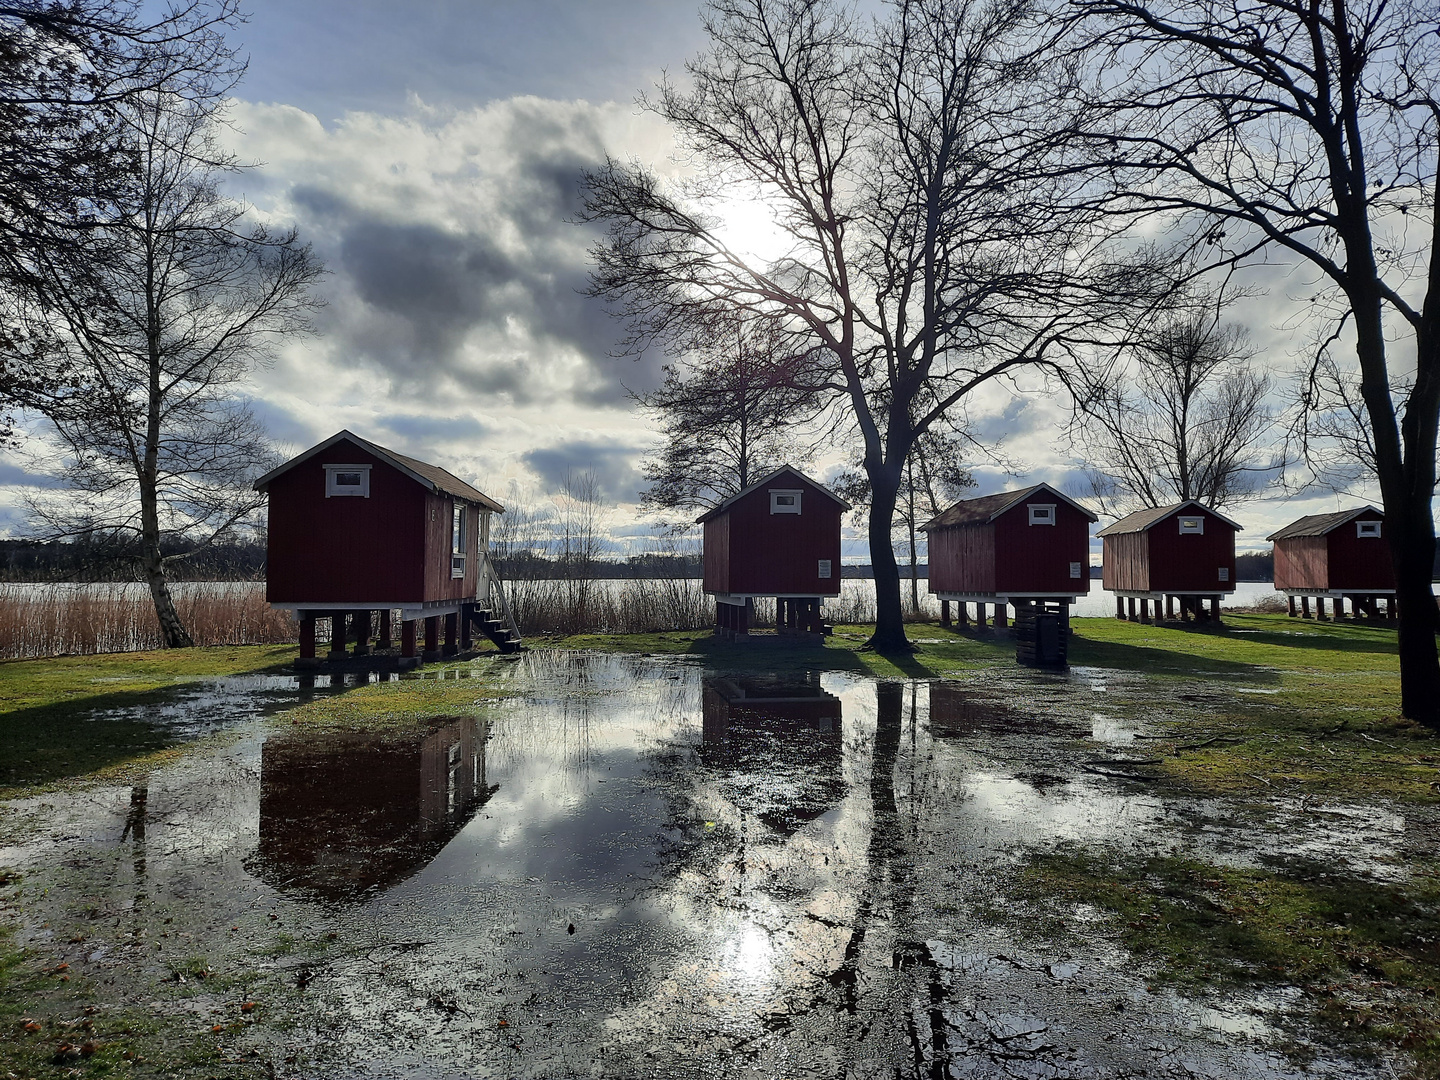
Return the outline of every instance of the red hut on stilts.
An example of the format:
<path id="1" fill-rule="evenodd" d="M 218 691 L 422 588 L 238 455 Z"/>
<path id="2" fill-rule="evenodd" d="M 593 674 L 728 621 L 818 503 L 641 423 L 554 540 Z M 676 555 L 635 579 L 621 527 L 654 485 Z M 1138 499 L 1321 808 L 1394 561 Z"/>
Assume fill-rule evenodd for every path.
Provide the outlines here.
<path id="1" fill-rule="evenodd" d="M 1275 588 L 1287 594 L 1290 617 L 1297 616 L 1297 597 L 1301 603 L 1303 618 L 1310 618 L 1310 600 L 1315 599 L 1317 619 L 1327 620 L 1326 601 L 1331 601 L 1335 618 L 1344 617 L 1344 601 L 1349 598 L 1354 616 L 1381 617 L 1380 600 L 1385 600 L 1385 618 L 1394 617 L 1395 579 L 1389 547 L 1382 537 L 1384 513 L 1368 505 L 1358 509 L 1303 517 L 1266 537 L 1273 542 Z"/>
<path id="2" fill-rule="evenodd" d="M 1117 521 L 1097 534 L 1103 541 L 1103 587 L 1116 593 L 1116 618 L 1151 622 L 1150 603 L 1155 602 L 1154 619 L 1165 618 L 1219 620 L 1219 600 L 1235 591 L 1235 535 L 1242 527 L 1220 513 L 1195 501 L 1139 511 Z"/>
<path id="3" fill-rule="evenodd" d="M 1089 589 L 1089 525 L 1097 520 L 1093 513 L 1044 482 L 1028 488 L 959 501 L 922 526 L 928 537 L 929 590 L 945 604 L 958 603 L 958 622 L 968 624 L 968 604 L 975 603 L 977 627 L 984 627 L 987 605 L 994 605 L 996 626 L 1005 626 L 1007 607 L 1016 608 L 1017 659 L 1026 664 L 1064 665 L 1071 604 Z"/>
<path id="4" fill-rule="evenodd" d="M 520 635 L 508 613 L 503 592 L 488 553 L 489 517 L 504 507 L 444 469 L 388 450 L 344 430 L 259 478 L 254 488 L 268 493 L 267 599 L 272 607 L 294 610 L 301 625 L 300 667 L 316 665 L 315 632 L 317 618 L 331 620 L 330 660 L 345 659 L 350 637 L 357 657 L 375 648 L 392 648 L 392 614 L 398 610 L 401 622 L 400 667 L 417 665 L 417 623 L 423 626 L 425 659 L 437 659 L 470 648 L 472 628 L 480 630 L 506 652 L 520 648 Z"/>
<path id="5" fill-rule="evenodd" d="M 696 520 L 704 526 L 704 591 L 716 599 L 716 634 L 730 640 L 748 640 L 755 625 L 754 599 L 758 597 L 776 598 L 776 637 L 793 642 L 822 643 L 824 628 L 821 617 L 821 599 L 839 595 L 841 515 L 850 505 L 788 464 L 725 500 Z"/>

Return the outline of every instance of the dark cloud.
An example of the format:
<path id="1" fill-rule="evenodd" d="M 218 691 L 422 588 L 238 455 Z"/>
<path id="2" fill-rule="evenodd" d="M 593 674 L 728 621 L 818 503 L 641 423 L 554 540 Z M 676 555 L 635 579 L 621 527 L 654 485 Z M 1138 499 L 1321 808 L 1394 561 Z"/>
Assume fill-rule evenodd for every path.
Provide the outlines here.
<path id="1" fill-rule="evenodd" d="M 594 476 L 601 495 L 607 502 L 630 503 L 636 501 L 643 481 L 636 467 L 636 462 L 642 451 L 636 447 L 591 441 L 574 441 L 551 447 L 532 450 L 522 455 L 522 461 L 537 474 L 549 490 L 560 491 L 568 479 L 573 481 L 588 473 Z"/>
<path id="2" fill-rule="evenodd" d="M 350 361 L 377 367 L 420 395 L 450 383 L 478 396 L 502 395 L 517 404 L 531 404 L 559 394 L 579 404 L 602 407 L 626 402 L 628 388 L 647 388 L 659 381 L 659 356 L 636 361 L 612 355 L 620 329 L 598 301 L 584 295 L 590 270 L 585 233 L 575 222 L 582 170 L 600 158 L 598 143 L 584 156 L 567 147 L 523 153 L 505 177 L 498 203 L 488 213 L 472 216 L 459 231 L 426 221 L 403 221 L 363 208 L 358 200 L 310 181 L 291 192 L 303 233 L 314 236 L 332 272 L 333 303 L 322 317 L 321 333 Z M 528 136 L 553 145 L 569 136 L 562 125 L 536 120 Z"/>
<path id="3" fill-rule="evenodd" d="M 32 473 L 17 465 L 5 462 L 0 462 L 0 486 L 7 486 L 41 488 L 54 488 L 60 486 L 54 478 L 41 474 Z"/>

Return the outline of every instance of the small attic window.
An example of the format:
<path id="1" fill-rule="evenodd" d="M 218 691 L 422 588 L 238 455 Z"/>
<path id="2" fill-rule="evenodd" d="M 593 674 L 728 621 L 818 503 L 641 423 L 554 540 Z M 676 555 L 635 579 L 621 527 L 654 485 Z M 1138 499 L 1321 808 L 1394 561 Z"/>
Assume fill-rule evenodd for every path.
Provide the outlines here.
<path id="1" fill-rule="evenodd" d="M 1356 522 L 1357 532 L 1357 537 L 1364 538 L 1381 538 L 1381 522 L 1377 521 L 1360 521 Z"/>
<path id="2" fill-rule="evenodd" d="M 326 498 L 341 496 L 355 496 L 368 498 L 370 494 L 370 465 L 324 465 L 326 476 Z"/>
<path id="3" fill-rule="evenodd" d="M 771 489 L 769 493 L 770 497 L 770 514 L 801 514 L 802 498 L 802 491 L 798 489 Z"/>
<path id="4" fill-rule="evenodd" d="M 1055 525 L 1056 504 L 1027 504 L 1029 525 Z"/>
<path id="5" fill-rule="evenodd" d="M 1204 531 L 1204 518 L 1199 516 L 1192 517 L 1179 517 L 1179 533 L 1182 535 L 1190 534 L 1199 535 L 1203 535 Z"/>

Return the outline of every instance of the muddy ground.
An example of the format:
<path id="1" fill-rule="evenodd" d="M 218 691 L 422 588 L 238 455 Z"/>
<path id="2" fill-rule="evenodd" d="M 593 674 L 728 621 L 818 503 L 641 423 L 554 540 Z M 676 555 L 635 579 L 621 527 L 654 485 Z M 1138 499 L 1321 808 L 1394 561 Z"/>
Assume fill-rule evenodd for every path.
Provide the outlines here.
<path id="1" fill-rule="evenodd" d="M 701 658 L 542 649 L 512 664 L 490 658 L 413 681 L 443 694 L 450 712 L 373 729 L 303 723 L 309 709 L 343 707 L 348 686 L 275 675 L 175 694 L 167 723 L 186 725 L 184 752 L 114 780 L 62 785 L 4 803 L 7 1028 L 1 1045 L 12 1075 L 514 1077 L 1241 1077 L 1431 1075 L 1437 926 L 1434 803 L 1267 779 L 1204 786 L 1173 766 L 1241 739 L 1215 717 L 1233 706 L 1286 712 L 1273 672 L 1191 678 L 1088 665 L 1049 675 L 1005 665 L 902 679 L 791 663 L 784 674 Z M 1312 738 L 1318 768 L 1344 769 L 1345 745 Z M 225 696 L 223 723 L 205 702 Z"/>

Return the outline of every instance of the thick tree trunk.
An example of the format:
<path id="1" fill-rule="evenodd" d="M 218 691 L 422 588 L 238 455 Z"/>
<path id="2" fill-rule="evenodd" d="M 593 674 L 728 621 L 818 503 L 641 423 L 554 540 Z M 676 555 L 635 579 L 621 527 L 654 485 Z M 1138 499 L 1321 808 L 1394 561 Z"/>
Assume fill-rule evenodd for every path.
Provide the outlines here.
<path id="1" fill-rule="evenodd" d="M 1417 378 L 1405 405 L 1402 421 L 1398 425 L 1387 374 L 1381 300 L 1377 289 L 1355 288 L 1349 295 L 1355 316 L 1356 347 L 1362 375 L 1361 390 L 1368 411 L 1376 457 L 1376 468 L 1386 516 L 1385 529 L 1392 554 L 1399 607 L 1398 644 L 1402 715 L 1432 728 L 1440 728 L 1440 661 L 1435 638 L 1437 618 L 1431 583 L 1435 548 L 1434 524 L 1431 505 L 1435 484 L 1435 463 L 1440 386 L 1437 382 L 1435 345 L 1423 328 L 1417 340 Z M 1357 265 L 1367 249 L 1357 243 L 1348 248 Z"/>
<path id="2" fill-rule="evenodd" d="M 876 597 L 876 628 L 867 645 L 880 652 L 913 651 L 904 631 L 900 569 L 894 553 L 892 538 L 893 519 L 899 483 L 899 469 L 886 466 L 871 467 L 867 463 L 867 472 L 871 481 L 872 497 L 869 525 L 869 542 Z"/>

